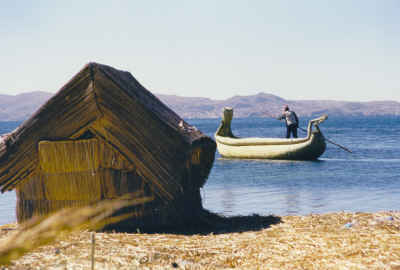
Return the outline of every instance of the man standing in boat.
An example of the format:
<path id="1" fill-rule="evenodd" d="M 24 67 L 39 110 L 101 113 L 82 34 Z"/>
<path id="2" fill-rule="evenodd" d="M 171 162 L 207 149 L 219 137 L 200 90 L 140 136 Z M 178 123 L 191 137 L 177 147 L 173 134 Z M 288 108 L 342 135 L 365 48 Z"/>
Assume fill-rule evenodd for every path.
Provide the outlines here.
<path id="1" fill-rule="evenodd" d="M 282 115 L 278 117 L 278 121 L 279 120 L 285 119 L 287 129 L 286 138 L 290 138 L 290 134 L 292 133 L 294 138 L 297 138 L 297 130 L 299 122 L 298 118 L 295 112 L 290 110 L 288 105 L 285 105 L 284 107 L 284 111 Z"/>

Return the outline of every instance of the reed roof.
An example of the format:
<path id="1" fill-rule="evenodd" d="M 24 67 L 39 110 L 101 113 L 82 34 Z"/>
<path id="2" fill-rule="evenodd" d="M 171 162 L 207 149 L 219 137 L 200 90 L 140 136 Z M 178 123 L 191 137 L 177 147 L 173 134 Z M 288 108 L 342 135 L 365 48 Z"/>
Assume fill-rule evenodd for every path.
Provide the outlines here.
<path id="1" fill-rule="evenodd" d="M 35 175 L 40 168 L 39 159 L 39 142 L 48 141 L 72 140 L 85 137 L 88 132 L 119 153 L 129 162 L 135 164 L 135 168 L 144 180 L 152 184 L 155 193 L 166 199 L 172 199 L 177 193 L 182 192 L 182 186 L 186 185 L 183 178 L 186 163 L 199 148 L 211 158 L 202 159 L 203 167 L 202 179 L 196 179 L 197 183 L 192 183 L 199 187 L 203 185 L 213 163 L 215 151 L 215 142 L 210 138 L 186 122 L 141 85 L 129 72 L 118 70 L 109 66 L 96 63 L 89 63 L 65 85 L 33 115 L 14 131 L 0 140 L 0 187 L 2 192 L 14 189 L 21 182 Z"/>

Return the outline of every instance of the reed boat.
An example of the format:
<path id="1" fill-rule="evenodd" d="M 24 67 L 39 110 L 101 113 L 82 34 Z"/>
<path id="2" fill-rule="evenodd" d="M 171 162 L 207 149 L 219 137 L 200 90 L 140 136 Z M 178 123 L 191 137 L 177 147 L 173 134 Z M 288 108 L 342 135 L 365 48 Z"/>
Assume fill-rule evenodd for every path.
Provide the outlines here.
<path id="1" fill-rule="evenodd" d="M 267 159 L 290 160 L 315 160 L 323 154 L 326 148 L 326 141 L 318 125 L 327 119 L 327 115 L 324 115 L 318 118 L 308 121 L 307 136 L 303 138 L 290 139 L 282 138 L 260 138 L 254 137 L 240 138 L 233 135 L 231 128 L 231 123 L 233 116 L 233 109 L 228 107 L 224 109 L 223 118 L 219 127 L 215 134 L 215 139 L 217 144 L 217 148 L 221 156 L 225 158 L 254 159 Z"/>

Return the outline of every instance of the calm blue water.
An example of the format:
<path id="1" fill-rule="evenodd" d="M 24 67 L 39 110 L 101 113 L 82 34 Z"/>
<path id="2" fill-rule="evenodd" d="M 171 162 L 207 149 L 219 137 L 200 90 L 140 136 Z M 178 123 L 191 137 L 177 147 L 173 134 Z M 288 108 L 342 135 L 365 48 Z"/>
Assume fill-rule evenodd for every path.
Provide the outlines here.
<path id="1" fill-rule="evenodd" d="M 398 203 L 400 199 L 400 145 L 398 141 L 400 137 L 400 117 L 380 117 L 356 118 L 330 118 L 320 126 L 326 137 L 353 150 L 352 155 L 329 143 L 327 150 L 318 161 L 278 161 L 256 160 L 238 160 L 222 159 L 218 154 L 209 178 L 202 191 L 204 207 L 214 212 L 229 215 L 266 214 L 285 215 L 319 213 L 338 211 L 359 211 L 370 212 L 382 210 L 400 210 Z M 281 122 L 271 119 L 234 119 L 231 127 L 237 136 L 280 137 L 284 136 L 285 128 Z M 15 221 L 15 210 L 16 198 L 12 191 L 0 195 L 0 224 Z M 198 119 L 187 121 L 212 137 L 219 123 L 220 119 Z M 0 122 L 0 134 L 13 130 L 19 124 L 15 122 Z M 306 127 L 306 118 L 300 126 Z M 305 135 L 299 131 L 299 135 Z"/>
<path id="2" fill-rule="evenodd" d="M 0 194 L 0 225 L 12 222 L 14 222 L 16 219 L 15 215 L 16 197 L 14 192 L 5 192 L 7 193 Z M 14 130 L 20 123 L 21 122 L 0 122 L 0 134 L 2 134 L 10 132 Z"/>
<path id="3" fill-rule="evenodd" d="M 331 212 L 336 211 L 361 211 L 400 210 L 398 202 L 400 198 L 400 118 L 389 117 L 379 118 L 331 118 L 321 124 L 321 129 L 326 137 L 352 150 L 353 154 L 348 153 L 329 143 L 326 151 L 318 162 L 304 161 L 287 161 L 243 160 L 223 159 L 218 155 L 210 176 L 202 192 L 204 207 L 213 211 L 227 215 L 266 214 L 287 215 Z M 245 137 L 249 136 L 262 137 L 283 137 L 285 130 L 283 124 L 276 120 L 270 119 L 233 119 L 232 128 L 235 135 Z M 213 134 L 220 120 L 195 120 L 190 122 L 209 135 Z M 306 120 L 302 120 L 302 126 L 306 127 Z M 305 135 L 300 130 L 298 135 Z"/>

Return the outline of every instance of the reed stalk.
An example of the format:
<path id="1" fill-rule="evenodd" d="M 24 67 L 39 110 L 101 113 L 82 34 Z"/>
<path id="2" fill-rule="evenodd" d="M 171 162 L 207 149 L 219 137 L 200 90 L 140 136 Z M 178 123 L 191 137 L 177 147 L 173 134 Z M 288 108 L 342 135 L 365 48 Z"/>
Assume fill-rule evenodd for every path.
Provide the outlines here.
<path id="1" fill-rule="evenodd" d="M 82 230 L 98 230 L 109 224 L 115 223 L 130 217 L 130 213 L 118 216 L 113 216 L 113 213 L 121 208 L 143 204 L 152 201 L 153 197 L 145 197 L 132 199 L 132 194 L 128 194 L 114 200 L 104 201 L 96 205 L 79 208 L 72 208 L 64 209 L 46 217 L 37 217 L 24 224 L 21 225 L 22 228 L 2 242 L 0 249 L 0 265 L 5 265 L 31 251 L 41 246 L 49 244 L 58 238 L 66 237 L 70 233 Z M 94 258 L 94 237 L 93 239 L 92 261 Z"/>

